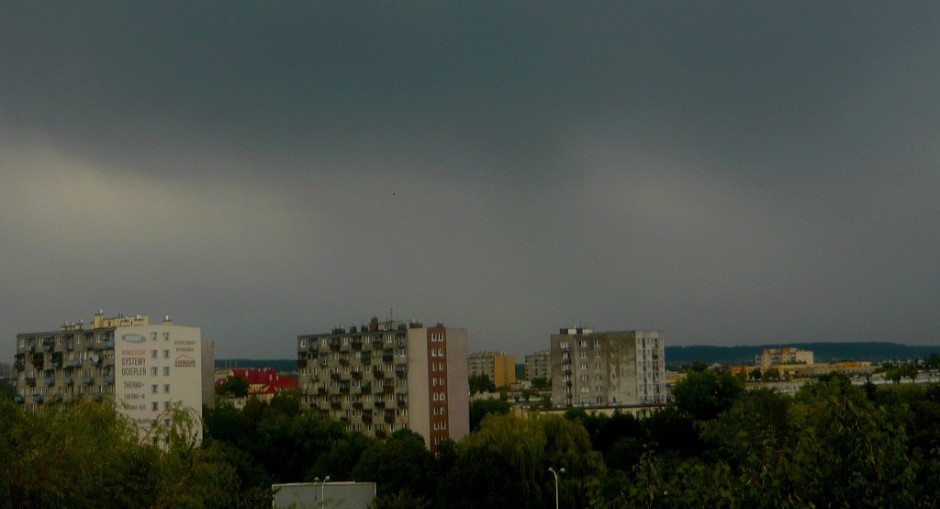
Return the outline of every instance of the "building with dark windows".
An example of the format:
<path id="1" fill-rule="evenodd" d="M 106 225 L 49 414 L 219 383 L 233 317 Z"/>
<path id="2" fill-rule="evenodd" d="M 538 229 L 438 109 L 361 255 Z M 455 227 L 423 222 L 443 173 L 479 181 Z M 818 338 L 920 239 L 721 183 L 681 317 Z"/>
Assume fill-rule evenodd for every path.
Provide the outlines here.
<path id="1" fill-rule="evenodd" d="M 203 369 L 204 352 L 200 328 L 174 325 L 167 316 L 161 323 L 151 324 L 148 315 L 105 317 L 100 310 L 86 329 L 84 322 L 64 323 L 58 330 L 17 334 L 17 352 L 15 356 L 13 379 L 16 389 L 16 401 L 32 409 L 45 405 L 79 399 L 111 402 L 118 412 L 137 424 L 141 435 L 156 439 L 163 435 L 159 430 L 170 425 L 172 412 L 181 408 L 192 416 L 194 438 L 202 438 L 201 420 L 206 381 L 212 389 L 212 371 Z M 212 355 L 212 347 L 205 349 Z"/>
<path id="2" fill-rule="evenodd" d="M 537 378 L 543 378 L 547 381 L 551 380 L 551 350 L 543 350 L 525 356 L 525 362 L 524 367 L 526 380 L 532 381 Z"/>
<path id="3" fill-rule="evenodd" d="M 664 340 L 662 331 L 646 330 L 595 332 L 586 328 L 569 328 L 551 336 L 552 400 L 557 407 L 605 407 L 666 404 L 667 396 L 665 377 Z"/>
<path id="4" fill-rule="evenodd" d="M 298 363 L 302 405 L 306 407 L 321 409 L 345 424 L 347 431 L 358 431 L 375 437 L 384 437 L 399 429 L 408 428 L 422 435 L 429 448 L 436 452 L 438 444 L 444 439 L 458 440 L 469 432 L 469 416 L 466 330 L 438 325 L 428 327 L 416 322 L 380 321 L 373 317 L 367 326 L 334 329 L 328 333 L 298 336 Z"/>

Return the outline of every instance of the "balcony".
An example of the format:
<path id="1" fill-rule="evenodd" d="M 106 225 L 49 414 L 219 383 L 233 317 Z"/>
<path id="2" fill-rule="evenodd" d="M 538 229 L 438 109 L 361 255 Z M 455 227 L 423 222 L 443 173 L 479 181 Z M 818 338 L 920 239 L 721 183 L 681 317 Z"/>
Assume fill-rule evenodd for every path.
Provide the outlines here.
<path id="1" fill-rule="evenodd" d="M 18 394 L 16 395 L 15 395 L 14 399 L 16 403 L 21 404 L 24 402 L 24 398 L 22 395 Z"/>
<path id="2" fill-rule="evenodd" d="M 36 385 L 36 381 L 35 377 L 26 377 L 25 380 L 26 385 L 30 387 L 34 387 Z"/>
<path id="3" fill-rule="evenodd" d="M 68 375 L 66 376 L 65 376 L 63 380 L 65 385 L 73 385 L 73 377 Z"/>
<path id="4" fill-rule="evenodd" d="M 385 375 L 383 371 L 378 369 L 375 369 L 371 372 L 373 373 L 373 377 L 377 379 L 384 379 Z"/>
<path id="5" fill-rule="evenodd" d="M 102 343 L 102 348 L 107 349 L 114 349 L 115 344 L 113 340 L 108 340 L 103 342 Z"/>
<path id="6" fill-rule="evenodd" d="M 80 367 L 82 364 L 82 360 L 80 359 L 70 359 L 68 365 L 71 367 Z"/>
<path id="7" fill-rule="evenodd" d="M 91 376 L 84 376 L 82 380 L 85 385 L 91 385 L 93 382 L 93 377 Z"/>
<path id="8" fill-rule="evenodd" d="M 305 359 L 298 359 L 297 361 L 297 365 L 298 369 L 305 369 L 307 365 L 307 360 Z"/>
<path id="9" fill-rule="evenodd" d="M 54 345 L 52 344 L 45 344 L 44 342 L 43 347 L 43 351 L 48 352 L 52 352 L 53 350 Z"/>
<path id="10" fill-rule="evenodd" d="M 37 403 L 43 403 L 43 396 L 40 394 L 34 394 L 33 397 L 34 402 Z"/>
<path id="11" fill-rule="evenodd" d="M 49 386 L 55 385 L 54 384 L 54 378 L 52 377 L 45 377 L 44 380 L 44 385 Z"/>
<path id="12" fill-rule="evenodd" d="M 385 402 L 383 401 L 375 401 L 374 403 L 374 407 L 377 408 L 385 408 Z"/>
<path id="13" fill-rule="evenodd" d="M 108 375 L 103 377 L 103 382 L 106 384 L 114 384 L 116 378 L 112 375 Z"/>

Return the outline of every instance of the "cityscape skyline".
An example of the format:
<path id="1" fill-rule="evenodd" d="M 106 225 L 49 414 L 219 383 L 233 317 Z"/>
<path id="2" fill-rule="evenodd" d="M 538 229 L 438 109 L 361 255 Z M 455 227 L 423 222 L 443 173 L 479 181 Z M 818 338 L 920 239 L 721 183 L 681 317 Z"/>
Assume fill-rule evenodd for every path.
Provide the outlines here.
<path id="1" fill-rule="evenodd" d="M 746 345 L 823 341 L 886 341 L 915 345 L 940 344 L 940 273 L 935 254 L 940 243 L 940 114 L 940 6 L 933 4 L 726 2 L 709 5 L 437 5 L 190 3 L 80 5 L 53 3 L 0 6 L 0 290 L 0 363 L 13 360 L 16 333 L 43 330 L 63 321 L 90 320 L 94 312 L 169 315 L 175 323 L 200 327 L 220 358 L 290 358 L 296 337 L 359 324 L 369 315 L 465 328 L 470 351 L 506 351 L 519 359 L 546 346 L 557 329 L 580 325 L 598 330 L 663 330 L 666 345 Z"/>

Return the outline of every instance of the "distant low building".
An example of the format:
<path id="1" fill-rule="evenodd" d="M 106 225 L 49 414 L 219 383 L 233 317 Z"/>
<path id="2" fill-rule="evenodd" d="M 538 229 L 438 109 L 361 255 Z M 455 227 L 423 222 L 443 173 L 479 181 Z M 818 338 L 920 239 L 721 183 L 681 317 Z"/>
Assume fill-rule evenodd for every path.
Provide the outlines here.
<path id="1" fill-rule="evenodd" d="M 376 484 L 372 482 L 313 482 L 311 483 L 300 483 L 278 484 L 273 485 L 273 509 L 312 509 L 321 508 L 342 509 L 367 509 L 375 498 L 376 492 Z"/>
<path id="2" fill-rule="evenodd" d="M 755 357 L 755 364 L 764 368 L 780 364 L 806 364 L 810 365 L 814 363 L 813 351 L 792 347 L 784 347 L 782 348 L 767 348 L 763 349 L 762 353 Z"/>
<path id="3" fill-rule="evenodd" d="M 277 394 L 286 390 L 299 390 L 299 381 L 295 378 L 281 374 L 271 367 L 262 368 L 232 368 L 224 371 L 221 377 L 217 377 L 215 384 L 216 389 L 226 382 L 229 376 L 237 377 L 245 381 L 248 385 L 248 393 L 245 397 L 231 396 L 220 396 L 220 398 L 231 403 L 237 408 L 243 408 L 248 398 L 254 398 L 264 401 L 269 401 Z"/>

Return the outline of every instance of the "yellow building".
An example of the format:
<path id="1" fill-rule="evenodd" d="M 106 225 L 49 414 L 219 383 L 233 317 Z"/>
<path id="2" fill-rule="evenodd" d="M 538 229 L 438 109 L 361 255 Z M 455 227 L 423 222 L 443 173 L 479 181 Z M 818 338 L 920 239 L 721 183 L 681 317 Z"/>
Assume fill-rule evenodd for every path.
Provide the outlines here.
<path id="1" fill-rule="evenodd" d="M 515 367 L 514 356 L 509 355 L 505 352 L 496 352 L 487 351 L 472 353 L 468 358 L 468 376 L 483 375 L 489 378 L 497 388 L 507 386 L 515 382 Z"/>

